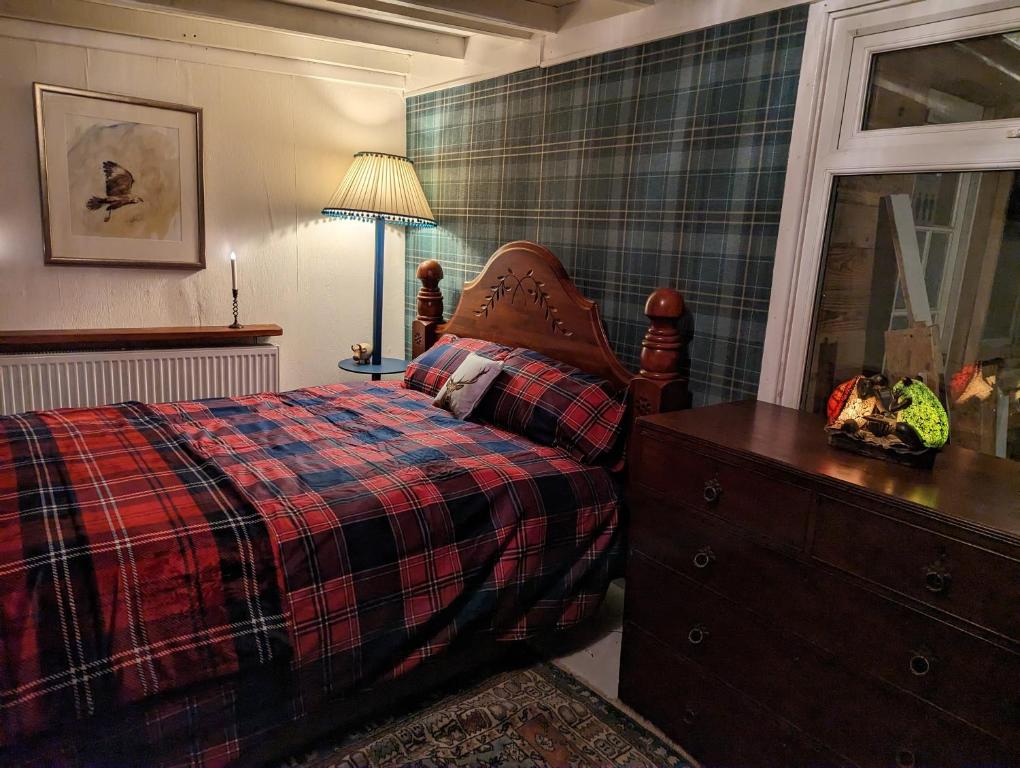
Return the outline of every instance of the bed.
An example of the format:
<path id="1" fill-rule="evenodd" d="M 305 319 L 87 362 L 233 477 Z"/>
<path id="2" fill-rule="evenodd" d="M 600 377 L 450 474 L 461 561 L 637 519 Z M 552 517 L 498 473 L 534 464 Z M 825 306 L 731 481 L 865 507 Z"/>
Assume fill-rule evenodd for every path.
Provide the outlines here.
<path id="1" fill-rule="evenodd" d="M 0 418 L 0 760 L 9 764 L 218 765 L 261 762 L 292 737 L 346 720 L 481 655 L 482 648 L 573 625 L 597 608 L 621 553 L 620 473 L 491 425 L 461 421 L 399 382 L 372 382 L 205 401 L 40 412 Z M 442 318 L 441 266 L 424 262 L 412 339 L 416 357 L 451 336 L 532 349 L 626 390 L 631 415 L 685 406 L 687 385 L 677 370 L 682 345 L 676 327 L 683 300 L 672 290 L 655 291 L 646 308 L 651 324 L 641 353 L 642 373 L 630 374 L 611 352 L 595 305 L 581 296 L 556 258 L 539 245 L 519 241 L 500 248 L 464 293 L 449 323 Z"/>

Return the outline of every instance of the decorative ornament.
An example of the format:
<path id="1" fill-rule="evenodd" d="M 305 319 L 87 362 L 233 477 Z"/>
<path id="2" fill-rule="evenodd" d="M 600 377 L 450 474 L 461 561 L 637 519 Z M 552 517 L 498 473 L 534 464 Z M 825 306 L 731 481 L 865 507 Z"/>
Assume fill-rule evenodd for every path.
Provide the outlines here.
<path id="1" fill-rule="evenodd" d="M 937 453 L 947 442 L 949 435 L 948 416 L 938 397 L 919 379 L 903 378 L 890 388 L 884 375 L 870 377 L 858 376 L 838 386 L 830 397 L 827 405 L 828 421 L 826 427 L 829 445 L 865 455 L 920 467 L 931 468 Z"/>
<path id="2" fill-rule="evenodd" d="M 514 273 L 512 268 L 508 267 L 505 274 L 498 276 L 496 284 L 490 286 L 490 292 L 478 309 L 474 311 L 475 316 L 487 318 L 490 312 L 505 295 L 510 294 L 510 304 L 515 303 L 519 292 L 523 291 L 544 314 L 544 319 L 549 323 L 551 331 L 569 337 L 574 334 L 558 317 L 559 310 L 549 302 L 549 295 L 544 289 L 545 283 L 536 278 L 532 268 L 522 278 Z"/>
<path id="3" fill-rule="evenodd" d="M 360 365 L 368 364 L 371 360 L 373 349 L 373 344 L 366 342 L 354 344 L 351 347 L 353 354 L 352 359 L 353 357 L 354 362 Z"/>

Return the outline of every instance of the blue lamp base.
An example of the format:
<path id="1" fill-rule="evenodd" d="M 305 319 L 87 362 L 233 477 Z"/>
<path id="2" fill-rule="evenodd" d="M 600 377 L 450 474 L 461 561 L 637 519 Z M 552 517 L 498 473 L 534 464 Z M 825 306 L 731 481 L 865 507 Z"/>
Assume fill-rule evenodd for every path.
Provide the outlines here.
<path id="1" fill-rule="evenodd" d="M 385 220 L 381 215 L 375 218 L 375 248 L 374 279 L 372 351 L 370 362 L 366 364 L 358 364 L 351 358 L 342 359 L 337 365 L 340 369 L 348 372 L 371 375 L 373 381 L 377 381 L 385 374 L 402 373 L 406 368 L 406 363 L 403 359 L 382 357 L 382 318 L 384 266 Z"/>

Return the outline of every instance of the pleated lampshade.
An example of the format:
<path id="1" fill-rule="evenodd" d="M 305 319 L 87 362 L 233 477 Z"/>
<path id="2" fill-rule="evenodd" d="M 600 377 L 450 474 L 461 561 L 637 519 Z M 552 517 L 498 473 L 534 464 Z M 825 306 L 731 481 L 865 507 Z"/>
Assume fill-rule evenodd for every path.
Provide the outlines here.
<path id="1" fill-rule="evenodd" d="M 372 221 L 380 217 L 393 223 L 416 227 L 435 227 L 436 221 L 411 161 L 407 157 L 373 152 L 360 152 L 355 155 L 353 163 L 322 213 L 327 216 L 358 219 Z"/>

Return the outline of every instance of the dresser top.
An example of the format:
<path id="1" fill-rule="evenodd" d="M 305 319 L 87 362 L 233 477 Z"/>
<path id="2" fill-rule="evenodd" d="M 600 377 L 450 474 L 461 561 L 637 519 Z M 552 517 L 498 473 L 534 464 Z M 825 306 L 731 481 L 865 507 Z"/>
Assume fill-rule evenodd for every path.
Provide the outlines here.
<path id="1" fill-rule="evenodd" d="M 642 427 L 682 434 L 696 441 L 712 444 L 727 451 L 748 455 L 798 473 L 851 485 L 866 492 L 926 509 L 940 517 L 964 522 L 1020 539 L 1020 463 L 948 445 L 937 458 L 933 470 L 924 470 L 857 455 L 827 445 L 823 419 L 819 416 L 766 403 L 749 400 L 644 417 L 637 423 Z"/>

